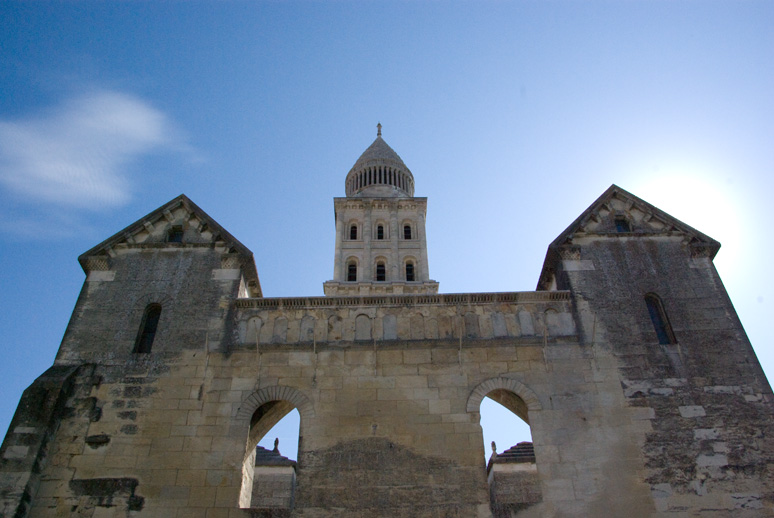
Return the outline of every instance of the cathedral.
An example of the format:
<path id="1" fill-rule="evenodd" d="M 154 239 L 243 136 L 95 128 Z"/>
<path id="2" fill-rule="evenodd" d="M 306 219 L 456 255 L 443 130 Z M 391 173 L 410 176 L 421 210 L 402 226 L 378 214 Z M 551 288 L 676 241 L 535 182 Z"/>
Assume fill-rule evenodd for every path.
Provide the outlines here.
<path id="1" fill-rule="evenodd" d="M 324 296 L 263 298 L 252 252 L 185 195 L 180 195 L 78 257 L 86 278 L 53 364 L 25 390 L 0 451 L 0 517 L 405 518 L 639 517 L 673 516 L 742 517 L 774 516 L 774 403 L 769 385 L 712 261 L 721 244 L 614 184 L 551 242 L 534 291 L 446 294 L 430 276 L 425 229 L 427 199 L 414 196 L 414 175 L 384 139 L 378 134 L 344 178 L 344 197 L 335 198 L 334 278 L 324 282 Z M 485 457 L 480 418 L 480 403 L 488 396 L 529 424 L 533 441 L 509 444 Z M 294 408 L 301 417 L 296 461 L 257 443 Z"/>

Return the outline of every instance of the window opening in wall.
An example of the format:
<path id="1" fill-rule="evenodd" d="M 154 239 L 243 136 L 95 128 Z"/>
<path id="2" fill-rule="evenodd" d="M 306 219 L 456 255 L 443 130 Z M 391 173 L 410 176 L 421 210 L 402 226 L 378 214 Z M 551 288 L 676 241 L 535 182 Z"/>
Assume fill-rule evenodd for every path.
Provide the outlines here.
<path id="1" fill-rule="evenodd" d="M 645 300 L 651 320 L 657 335 L 659 343 L 663 345 L 676 343 L 676 340 L 661 300 L 656 294 L 649 294 L 645 296 Z"/>
<path id="2" fill-rule="evenodd" d="M 415 281 L 414 264 L 410 262 L 408 262 L 405 266 L 406 280 L 407 282 L 411 282 Z"/>
<path id="3" fill-rule="evenodd" d="M 383 240 L 384 238 L 384 229 L 383 225 L 378 225 L 377 228 L 377 239 L 379 240 Z"/>
<path id="4" fill-rule="evenodd" d="M 619 217 L 615 219 L 616 232 L 622 233 L 631 232 L 631 229 L 629 223 L 624 217 Z"/>
<path id="5" fill-rule="evenodd" d="M 404 239 L 408 240 L 412 239 L 412 233 L 411 226 L 409 225 L 404 225 Z"/>
<path id="6" fill-rule="evenodd" d="M 179 225 L 176 225 L 171 227 L 168 231 L 167 236 L 167 242 L 174 243 L 182 243 L 183 239 L 183 227 Z"/>
<path id="7" fill-rule="evenodd" d="M 355 225 L 351 225 L 350 230 L 350 240 L 357 240 L 357 226 Z"/>
<path id="8" fill-rule="evenodd" d="M 376 266 L 376 280 L 379 281 L 385 281 L 386 279 L 386 275 L 385 266 L 384 262 L 378 262 Z"/>
<path id="9" fill-rule="evenodd" d="M 259 441 L 258 445 L 268 449 L 273 449 L 275 439 L 279 439 L 280 450 L 285 457 L 297 461 L 300 423 L 300 416 L 297 409 L 294 408 L 265 434 L 263 438 Z"/>
<path id="10" fill-rule="evenodd" d="M 524 509 L 542 501 L 542 495 L 537 470 L 531 431 L 528 421 L 527 406 L 519 396 L 508 390 L 498 388 L 482 400 L 480 411 L 484 442 L 485 458 L 490 494 L 490 505 L 494 518 L 509 518 Z"/>
<path id="11" fill-rule="evenodd" d="M 137 353 L 150 353 L 157 329 L 161 311 L 161 305 L 156 303 L 148 305 L 145 310 L 136 342 L 134 352 Z"/>
<path id="12" fill-rule="evenodd" d="M 348 265 L 347 276 L 347 281 L 352 282 L 358 281 L 357 280 L 357 267 L 356 263 L 352 262 L 351 261 Z"/>
<path id="13" fill-rule="evenodd" d="M 251 421 L 242 469 L 242 485 L 239 504 L 240 508 L 259 509 L 292 509 L 294 505 L 296 478 L 296 460 L 298 456 L 300 429 L 300 415 L 291 402 L 282 400 L 268 402 L 257 409 Z"/>

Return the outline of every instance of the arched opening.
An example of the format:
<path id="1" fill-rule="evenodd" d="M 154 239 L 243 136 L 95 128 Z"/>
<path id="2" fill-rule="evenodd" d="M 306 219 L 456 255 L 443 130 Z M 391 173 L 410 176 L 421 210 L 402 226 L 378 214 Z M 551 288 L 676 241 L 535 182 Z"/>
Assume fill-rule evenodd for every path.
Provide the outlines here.
<path id="1" fill-rule="evenodd" d="M 352 224 L 350 225 L 350 229 L 349 236 L 350 240 L 357 240 L 358 236 L 358 229 L 356 224 Z"/>
<path id="2" fill-rule="evenodd" d="M 355 260 L 350 260 L 347 265 L 347 282 L 357 282 L 357 264 Z"/>
<path id="3" fill-rule="evenodd" d="M 540 409 L 540 403 L 532 392 L 518 381 L 506 378 L 494 378 L 483 383 L 476 388 L 468 400 L 468 411 L 478 410 L 480 414 L 480 424 L 483 432 L 487 477 L 490 493 L 490 506 L 494 518 L 510 518 L 526 508 L 542 502 L 542 494 L 532 439 L 532 433 L 529 423 L 530 412 Z"/>
<path id="4" fill-rule="evenodd" d="M 512 446 L 524 441 L 532 442 L 531 426 L 519 415 L 488 396 L 482 400 L 480 411 L 481 417 L 481 423 L 485 448 L 485 456 L 488 461 L 492 453 L 491 446 L 494 441 L 498 448 L 501 453 Z"/>
<path id="5" fill-rule="evenodd" d="M 415 272 L 414 263 L 410 261 L 408 261 L 405 265 L 405 279 L 407 282 L 411 282 L 415 281 Z"/>
<path id="6" fill-rule="evenodd" d="M 381 282 L 385 281 L 386 279 L 386 271 L 385 262 L 383 261 L 378 261 L 376 265 L 376 281 Z"/>
<path id="7" fill-rule="evenodd" d="M 372 325 L 371 318 L 367 315 L 361 314 L 356 317 L 355 322 L 355 341 L 370 341 L 372 338 Z"/>
<path id="8" fill-rule="evenodd" d="M 152 303 L 147 306 L 144 312 L 139 331 L 137 337 L 134 350 L 135 353 L 150 353 L 155 337 L 160 317 L 162 306 L 157 303 Z"/>
<path id="9" fill-rule="evenodd" d="M 404 224 L 403 229 L 404 239 L 407 240 L 411 240 L 412 238 L 412 229 L 410 224 Z"/>
<path id="10" fill-rule="evenodd" d="M 677 343 L 661 299 L 656 293 L 650 293 L 645 296 L 645 300 L 651 321 L 656 332 L 659 344 L 664 345 Z"/>
<path id="11" fill-rule="evenodd" d="M 384 238 L 384 226 L 380 224 L 377 227 L 377 239 L 379 240 L 383 240 Z"/>
<path id="12" fill-rule="evenodd" d="M 251 419 L 242 470 L 242 484 L 239 504 L 240 508 L 259 509 L 292 509 L 294 504 L 296 477 L 296 463 L 300 442 L 300 415 L 293 403 L 286 400 L 273 400 L 263 404 L 256 409 Z"/>

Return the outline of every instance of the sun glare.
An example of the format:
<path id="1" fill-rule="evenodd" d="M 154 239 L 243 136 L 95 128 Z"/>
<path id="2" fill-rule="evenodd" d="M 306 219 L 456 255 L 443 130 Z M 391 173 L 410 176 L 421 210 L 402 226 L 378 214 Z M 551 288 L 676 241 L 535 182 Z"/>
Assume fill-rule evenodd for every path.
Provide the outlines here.
<path id="1" fill-rule="evenodd" d="M 681 167 L 662 168 L 655 173 L 638 175 L 642 180 L 630 186 L 633 193 L 671 215 L 721 243 L 723 248 L 715 260 L 716 265 L 724 270 L 724 276 L 733 275 L 734 270 L 743 267 L 742 244 L 748 238 L 744 221 L 750 217 L 749 210 L 742 201 L 730 179 L 722 179 L 717 175 L 689 167 Z"/>

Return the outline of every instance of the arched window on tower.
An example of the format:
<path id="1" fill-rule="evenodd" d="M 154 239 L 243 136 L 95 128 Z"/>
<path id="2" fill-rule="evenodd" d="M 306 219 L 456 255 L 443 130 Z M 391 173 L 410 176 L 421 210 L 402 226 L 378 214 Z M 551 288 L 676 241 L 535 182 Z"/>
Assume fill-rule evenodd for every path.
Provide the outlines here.
<path id="1" fill-rule="evenodd" d="M 415 272 L 414 263 L 409 261 L 405 265 L 405 277 L 407 282 L 411 282 L 415 281 Z"/>
<path id="2" fill-rule="evenodd" d="M 382 225 L 378 225 L 377 228 L 377 239 L 379 240 L 383 240 L 384 238 L 384 226 Z"/>
<path id="3" fill-rule="evenodd" d="M 408 240 L 412 239 L 412 229 L 410 225 L 406 224 L 403 228 L 404 235 L 404 239 Z"/>
<path id="4" fill-rule="evenodd" d="M 357 229 L 357 225 L 353 224 L 350 227 L 350 235 L 349 233 L 350 240 L 357 240 L 357 236 L 358 234 Z"/>
<path id="5" fill-rule="evenodd" d="M 153 302 L 146 307 L 137 337 L 134 350 L 135 353 L 150 353 L 157 329 L 161 311 L 161 305 Z"/>
<path id="6" fill-rule="evenodd" d="M 379 261 L 376 265 L 376 281 L 385 281 L 386 279 L 386 271 L 385 264 L 383 261 Z"/>
<path id="7" fill-rule="evenodd" d="M 661 300 L 659 296 L 654 293 L 650 293 L 645 296 L 645 300 L 651 320 L 657 335 L 659 343 L 664 345 L 677 343 L 673 332 Z"/>
<path id="8" fill-rule="evenodd" d="M 352 259 L 347 266 L 347 282 L 353 282 L 357 281 L 357 263 Z"/>

